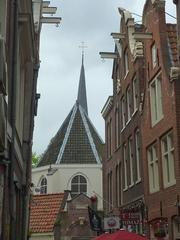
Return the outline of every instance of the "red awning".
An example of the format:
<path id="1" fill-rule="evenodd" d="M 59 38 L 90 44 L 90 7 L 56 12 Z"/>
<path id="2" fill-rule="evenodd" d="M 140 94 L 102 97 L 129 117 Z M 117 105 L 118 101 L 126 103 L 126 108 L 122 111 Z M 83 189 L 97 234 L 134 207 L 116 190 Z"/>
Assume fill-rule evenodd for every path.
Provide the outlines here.
<path id="1" fill-rule="evenodd" d="M 124 230 L 120 230 L 116 232 L 109 234 L 111 233 L 106 233 L 99 236 L 94 239 L 97 240 L 149 240 L 146 237 L 130 232 Z"/>

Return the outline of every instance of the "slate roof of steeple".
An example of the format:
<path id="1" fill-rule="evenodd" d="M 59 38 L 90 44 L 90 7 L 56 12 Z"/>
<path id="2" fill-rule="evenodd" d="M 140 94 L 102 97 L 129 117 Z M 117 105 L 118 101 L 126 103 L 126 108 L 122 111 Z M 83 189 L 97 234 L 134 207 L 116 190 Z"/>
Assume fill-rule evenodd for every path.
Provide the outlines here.
<path id="1" fill-rule="evenodd" d="M 101 161 L 103 142 L 89 118 L 88 116 L 87 99 L 86 95 L 85 76 L 84 64 L 82 58 L 82 63 L 79 82 L 79 87 L 77 100 L 69 114 L 56 134 L 49 144 L 39 163 L 37 167 L 44 166 L 52 164 L 100 164 Z"/>

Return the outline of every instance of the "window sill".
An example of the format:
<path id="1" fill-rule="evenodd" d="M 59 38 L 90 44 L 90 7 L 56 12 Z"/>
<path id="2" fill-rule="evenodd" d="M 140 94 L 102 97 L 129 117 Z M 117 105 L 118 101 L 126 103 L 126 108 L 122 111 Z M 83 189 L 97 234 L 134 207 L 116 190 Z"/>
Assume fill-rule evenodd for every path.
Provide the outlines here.
<path id="1" fill-rule="evenodd" d="M 124 81 L 129 73 L 129 70 L 128 70 L 125 75 L 124 77 Z"/>
<path id="2" fill-rule="evenodd" d="M 128 119 L 127 123 L 126 121 L 126 126 L 130 123 L 131 119 L 132 118 Z"/>
<path id="3" fill-rule="evenodd" d="M 132 114 L 132 118 L 138 111 L 138 108 L 136 108 Z"/>
<path id="4" fill-rule="evenodd" d="M 129 186 L 129 188 L 132 188 L 134 185 L 134 183 L 131 183 Z"/>
<path id="5" fill-rule="evenodd" d="M 151 126 L 154 127 L 155 127 L 155 125 L 159 123 L 163 118 L 163 114 L 158 120 L 154 121 L 152 121 Z"/>
<path id="6" fill-rule="evenodd" d="M 168 188 L 176 184 L 176 180 L 173 181 L 169 183 L 164 183 L 164 189 Z"/>
<path id="7" fill-rule="evenodd" d="M 123 130 L 122 128 L 121 133 L 125 130 L 125 127 L 123 127 Z"/>
<path id="8" fill-rule="evenodd" d="M 159 187 L 158 189 L 153 189 L 148 192 L 151 194 L 155 193 L 159 191 Z"/>
<path id="9" fill-rule="evenodd" d="M 123 191 L 124 192 L 128 190 L 128 186 L 124 188 Z"/>
<path id="10" fill-rule="evenodd" d="M 141 178 L 139 179 L 134 183 L 137 184 L 141 182 Z"/>

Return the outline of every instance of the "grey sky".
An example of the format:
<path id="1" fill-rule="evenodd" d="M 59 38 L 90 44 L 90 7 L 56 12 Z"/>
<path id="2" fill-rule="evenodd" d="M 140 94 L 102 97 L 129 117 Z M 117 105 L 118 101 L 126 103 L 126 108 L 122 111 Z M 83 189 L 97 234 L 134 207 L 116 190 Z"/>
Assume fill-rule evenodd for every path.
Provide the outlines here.
<path id="1" fill-rule="evenodd" d="M 77 96 L 81 62 L 81 49 L 78 47 L 83 40 L 88 47 L 85 51 L 85 60 L 84 62 L 85 70 L 89 117 L 104 140 L 104 122 L 101 113 L 102 108 L 108 96 L 112 94 L 112 81 L 111 77 L 112 69 L 112 60 L 107 60 L 103 63 L 98 53 L 101 51 L 114 51 L 114 43 L 109 33 L 119 31 L 120 16 L 118 12 L 118 7 L 122 7 L 127 9 L 132 12 L 142 15 L 142 10 L 145 0 L 67 0 L 51 0 L 51 6 L 57 6 L 58 10 L 57 15 L 63 18 L 61 24 L 57 29 L 54 25 L 44 25 L 41 34 L 41 43 L 40 54 L 41 64 L 38 81 L 38 90 L 41 94 L 38 109 L 38 115 L 35 120 L 35 126 L 33 150 L 39 154 L 44 152 L 49 142 L 58 130 L 64 120 L 71 109 L 76 100 Z M 171 0 L 166 0 L 166 11 L 175 16 L 175 7 Z M 172 18 L 168 17 L 168 22 L 175 22 Z M 139 17 L 134 16 L 136 21 L 140 21 Z"/>

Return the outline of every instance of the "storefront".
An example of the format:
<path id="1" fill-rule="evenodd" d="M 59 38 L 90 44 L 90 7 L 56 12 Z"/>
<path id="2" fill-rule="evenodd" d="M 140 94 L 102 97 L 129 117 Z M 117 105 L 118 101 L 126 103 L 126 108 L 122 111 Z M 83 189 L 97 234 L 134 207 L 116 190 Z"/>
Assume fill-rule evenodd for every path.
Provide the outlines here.
<path id="1" fill-rule="evenodd" d="M 130 204 L 130 205 L 123 207 L 120 211 L 120 215 L 121 227 L 131 232 L 134 232 L 140 234 L 145 234 L 146 236 L 147 230 L 147 221 L 145 205 L 144 205 L 143 201 L 139 200 L 139 201 Z"/>

